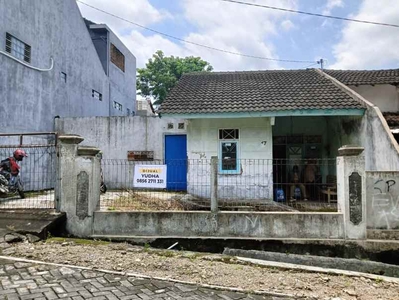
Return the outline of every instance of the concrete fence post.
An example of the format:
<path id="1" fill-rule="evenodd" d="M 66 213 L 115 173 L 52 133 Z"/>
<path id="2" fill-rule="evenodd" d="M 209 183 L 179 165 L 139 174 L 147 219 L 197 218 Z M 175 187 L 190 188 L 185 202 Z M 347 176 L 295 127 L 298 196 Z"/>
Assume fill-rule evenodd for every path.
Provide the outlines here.
<path id="1" fill-rule="evenodd" d="M 354 146 L 344 146 L 338 149 L 339 155 L 337 158 L 337 187 L 338 211 L 343 213 L 345 235 L 346 239 L 367 239 L 366 203 L 366 186 L 365 163 L 364 156 L 360 156 L 364 149 L 365 148 Z"/>
<path id="2" fill-rule="evenodd" d="M 82 137 L 74 135 L 59 136 L 58 178 L 57 187 L 57 209 L 62 212 L 66 212 L 67 218 L 66 229 L 71 235 L 82 237 L 91 237 L 94 212 L 96 210 L 100 197 L 100 158 L 98 154 L 100 150 L 94 147 L 79 146 L 77 145 L 83 141 Z"/>
<path id="3" fill-rule="evenodd" d="M 216 156 L 212 156 L 211 159 L 211 179 L 210 177 L 211 185 L 211 212 L 213 213 L 217 213 L 218 211 L 218 201 L 217 197 L 218 183 L 218 157 Z"/>

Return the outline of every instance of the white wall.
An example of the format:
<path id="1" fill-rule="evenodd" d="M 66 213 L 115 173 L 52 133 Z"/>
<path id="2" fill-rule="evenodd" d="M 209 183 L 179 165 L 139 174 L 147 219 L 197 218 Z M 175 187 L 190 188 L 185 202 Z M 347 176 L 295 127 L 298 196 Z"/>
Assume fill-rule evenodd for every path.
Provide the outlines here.
<path id="1" fill-rule="evenodd" d="M 383 112 L 395 112 L 399 111 L 399 99 L 398 88 L 392 85 L 385 84 L 381 85 L 373 85 L 375 86 L 370 85 L 350 86 L 348 87 L 350 88 L 378 107 Z"/>
<path id="2" fill-rule="evenodd" d="M 367 227 L 371 229 L 383 229 L 388 230 L 395 229 L 399 229 L 399 172 L 367 172 Z"/>
<path id="3" fill-rule="evenodd" d="M 208 198 L 210 197 L 210 160 L 212 156 L 218 156 L 220 144 L 219 139 L 219 129 L 239 129 L 239 157 L 241 165 L 241 173 L 236 175 L 231 174 L 227 175 L 218 174 L 218 198 L 232 201 L 237 200 L 271 199 L 273 194 L 272 161 L 272 130 L 270 122 L 270 118 L 243 118 L 241 119 L 210 119 L 190 120 L 188 126 L 187 139 L 189 164 L 188 179 L 188 190 L 190 194 Z"/>
<path id="4" fill-rule="evenodd" d="M 98 147 L 103 153 L 103 159 L 127 160 L 127 151 L 154 151 L 154 159 L 164 159 L 164 134 L 186 134 L 186 129 L 178 129 L 177 124 L 185 121 L 176 119 L 140 116 L 134 117 L 97 117 L 75 118 L 63 118 L 56 120 L 56 129 L 61 134 L 76 134 L 81 136 L 85 139 L 80 145 L 94 146 Z M 167 123 L 174 123 L 174 129 L 167 129 Z"/>
<path id="5" fill-rule="evenodd" d="M 154 162 L 147 162 L 150 164 L 163 164 L 164 154 L 164 136 L 168 134 L 186 134 L 186 129 L 178 129 L 178 123 L 185 122 L 181 120 L 154 117 L 138 116 L 134 117 L 98 117 L 76 118 L 61 118 L 56 121 L 56 130 L 61 134 L 76 134 L 82 136 L 85 140 L 79 145 L 93 146 L 98 147 L 103 152 L 103 169 L 106 183 L 109 188 L 130 188 L 133 184 L 133 172 L 135 163 L 142 164 L 146 162 L 139 162 L 127 161 L 127 151 L 154 151 Z M 168 123 L 173 123 L 173 129 L 168 129 Z"/>

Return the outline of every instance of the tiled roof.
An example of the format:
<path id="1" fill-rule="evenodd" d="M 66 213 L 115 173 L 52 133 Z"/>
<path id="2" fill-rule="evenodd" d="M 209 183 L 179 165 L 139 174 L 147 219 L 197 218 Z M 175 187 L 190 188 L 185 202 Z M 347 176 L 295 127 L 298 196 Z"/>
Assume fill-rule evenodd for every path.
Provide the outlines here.
<path id="1" fill-rule="evenodd" d="M 343 83 L 347 85 L 360 85 L 383 84 L 399 84 L 399 69 L 387 69 L 385 70 L 323 70 L 328 74 Z"/>
<path id="2" fill-rule="evenodd" d="M 315 70 L 308 69 L 306 70 L 252 71 L 238 72 L 204 72 L 185 74 L 171 91 L 161 106 L 160 113 L 169 114 L 211 113 L 234 112 L 259 112 L 289 110 L 322 109 L 359 109 L 364 108 L 363 104 L 349 95 Z"/>
<path id="3" fill-rule="evenodd" d="M 399 128 L 399 112 L 384 112 L 383 115 L 385 118 L 387 122 L 389 127 L 392 128 Z"/>

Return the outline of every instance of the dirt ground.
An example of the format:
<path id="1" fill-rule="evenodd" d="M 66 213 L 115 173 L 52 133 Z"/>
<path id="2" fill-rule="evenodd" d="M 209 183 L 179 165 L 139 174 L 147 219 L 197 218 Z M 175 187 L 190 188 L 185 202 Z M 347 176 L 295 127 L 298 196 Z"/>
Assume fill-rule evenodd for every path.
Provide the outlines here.
<path id="1" fill-rule="evenodd" d="M 101 269 L 130 272 L 153 276 L 170 278 L 194 282 L 253 290 L 263 290 L 291 294 L 309 299 L 348 300 L 356 299 L 373 300 L 399 299 L 399 284 L 386 282 L 381 280 L 373 280 L 362 277 L 354 277 L 323 274 L 263 267 L 241 263 L 230 257 L 219 255 L 180 251 L 160 250 L 120 243 L 111 243 L 69 239 L 65 240 L 56 238 L 33 244 L 25 242 L 13 244 L 10 248 L 3 249 L 2 255 L 7 255 L 55 263 L 70 264 Z"/>

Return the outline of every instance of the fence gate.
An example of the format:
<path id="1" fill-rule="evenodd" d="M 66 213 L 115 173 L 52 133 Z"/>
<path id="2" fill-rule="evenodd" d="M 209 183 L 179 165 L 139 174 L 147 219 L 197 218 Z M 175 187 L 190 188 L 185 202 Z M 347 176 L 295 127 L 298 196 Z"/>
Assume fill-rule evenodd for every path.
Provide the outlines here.
<path id="1" fill-rule="evenodd" d="M 19 174 L 23 188 L 23 195 L 11 187 L 13 186 L 9 179 L 8 193 L 0 192 L 0 209 L 55 209 L 55 195 L 54 190 L 56 183 L 56 158 L 57 134 L 50 132 L 48 133 L 32 133 L 10 134 L 0 134 L 0 161 L 13 156 L 14 150 L 19 149 L 24 150 L 28 156 L 18 163 L 20 170 Z"/>

